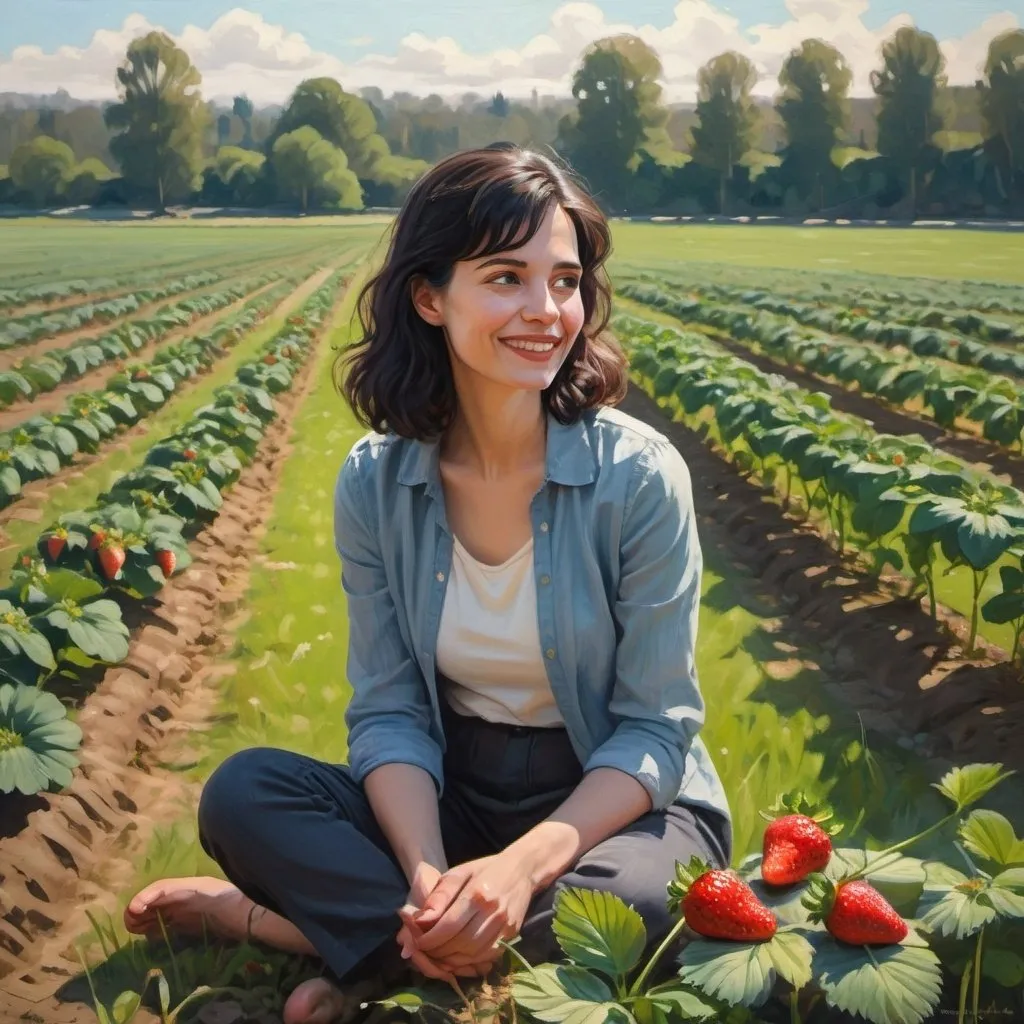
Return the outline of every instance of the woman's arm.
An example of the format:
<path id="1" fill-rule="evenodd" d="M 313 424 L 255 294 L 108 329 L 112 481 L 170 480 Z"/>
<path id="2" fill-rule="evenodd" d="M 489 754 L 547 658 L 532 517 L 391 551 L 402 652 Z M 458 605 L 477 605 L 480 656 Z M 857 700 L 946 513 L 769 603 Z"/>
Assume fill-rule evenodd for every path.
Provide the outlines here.
<path id="1" fill-rule="evenodd" d="M 364 781 L 365 792 L 377 821 L 401 865 L 410 887 L 419 866 L 425 863 L 443 873 L 448 869 L 440 829 L 436 788 L 429 774 L 412 764 L 390 763 L 373 770 Z"/>

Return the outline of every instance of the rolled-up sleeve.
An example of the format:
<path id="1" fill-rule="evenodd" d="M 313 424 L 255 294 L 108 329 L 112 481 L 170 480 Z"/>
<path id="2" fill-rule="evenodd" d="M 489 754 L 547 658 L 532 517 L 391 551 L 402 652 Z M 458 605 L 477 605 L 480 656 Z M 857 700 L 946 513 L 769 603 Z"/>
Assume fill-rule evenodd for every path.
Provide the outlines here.
<path id="1" fill-rule="evenodd" d="M 620 546 L 621 574 L 613 613 L 620 632 L 616 655 L 616 676 L 609 710 L 617 723 L 614 732 L 589 757 L 585 770 L 610 766 L 631 775 L 649 792 L 654 809 L 666 809 L 680 793 L 688 750 L 704 721 L 704 705 L 696 673 L 695 650 L 703 560 L 697 533 L 690 474 L 681 454 L 665 439 L 651 440 L 637 459 L 624 513 Z"/>
<path id="2" fill-rule="evenodd" d="M 349 636 L 347 671 L 352 693 L 346 712 L 350 770 L 357 783 L 382 764 L 405 763 L 418 766 L 432 775 L 439 793 L 443 790 L 442 751 L 430 730 L 433 713 L 423 674 L 411 654 L 400 629 L 398 614 L 388 585 L 375 523 L 368 516 L 358 460 L 354 451 L 343 465 L 336 484 L 334 502 L 334 527 L 336 548 L 341 562 L 341 579 L 348 606 Z"/>

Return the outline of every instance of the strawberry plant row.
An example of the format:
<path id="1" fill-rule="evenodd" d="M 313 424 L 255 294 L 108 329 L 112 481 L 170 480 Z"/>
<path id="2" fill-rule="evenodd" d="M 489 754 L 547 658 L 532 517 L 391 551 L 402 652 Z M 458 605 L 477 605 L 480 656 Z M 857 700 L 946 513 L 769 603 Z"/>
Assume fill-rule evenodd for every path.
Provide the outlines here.
<path id="1" fill-rule="evenodd" d="M 277 417 L 273 396 L 289 390 L 327 320 L 343 279 L 337 270 L 263 348 L 261 355 L 238 368 L 233 382 L 217 389 L 213 402 L 197 410 L 188 423 L 150 448 L 144 464 L 121 476 L 90 508 L 65 513 L 39 536 L 34 548 L 21 552 L 7 587 L 0 591 L 0 792 L 29 794 L 69 784 L 82 732 L 66 718 L 65 707 L 45 687 L 58 681 L 64 687 L 75 682 L 80 668 L 117 664 L 129 654 L 129 632 L 121 608 L 157 595 L 167 579 L 191 565 L 188 542 L 218 516 L 226 493 L 254 458 L 268 425 Z"/>
<path id="2" fill-rule="evenodd" d="M 164 280 L 172 273 L 199 273 L 207 269 L 222 271 L 232 262 L 235 275 L 240 269 L 257 261 L 250 258 L 238 260 L 226 260 L 219 252 L 212 259 L 208 254 L 199 259 L 195 254 L 153 267 L 142 268 L 134 267 L 114 276 L 110 276 L 51 281 L 15 288 L 0 288 L 0 311 L 18 312 L 18 307 L 46 304 L 66 303 L 77 298 L 85 300 L 98 294 L 113 298 L 112 292 L 125 292 L 148 288 Z M 311 255 L 307 245 L 300 250 L 291 245 L 261 252 L 260 263 L 277 259 L 289 260 L 301 254 Z M 327 257 L 326 248 L 321 255 Z"/>
<path id="3" fill-rule="evenodd" d="M 802 489 L 807 516 L 818 509 L 826 516 L 841 555 L 850 542 L 873 560 L 876 573 L 889 563 L 910 577 L 911 592 L 927 591 L 933 616 L 937 615 L 938 587 L 951 571 L 963 567 L 970 575 L 972 591 L 968 648 L 973 650 L 981 614 L 990 624 L 1012 624 L 1014 635 L 1013 658 L 1018 657 L 1024 616 L 1024 494 L 932 446 L 917 435 L 878 435 L 864 419 L 832 411 L 827 395 L 807 392 L 776 374 L 765 374 L 703 335 L 660 326 L 619 313 L 612 323 L 630 351 L 631 370 L 638 383 L 670 414 L 696 429 L 706 429 L 727 457 L 778 487 L 787 506 L 797 486 Z M 982 606 L 982 592 L 997 567 L 1001 588 Z M 949 564 L 941 572 L 939 555 Z"/>
<path id="4" fill-rule="evenodd" d="M 548 1022 L 626 1022 L 660 1024 L 683 1020 L 730 1021 L 778 1020 L 827 1022 L 854 1014 L 873 1024 L 917 1024 L 937 1018 L 980 1021 L 982 985 L 990 996 L 1001 990 L 996 1017 L 1014 1014 L 1012 1001 L 1024 977 L 1024 843 L 1004 816 L 976 805 L 1015 773 L 998 764 L 978 763 L 952 769 L 933 785 L 952 809 L 921 833 L 878 851 L 832 843 L 842 826 L 826 826 L 832 812 L 805 806 L 799 794 L 787 794 L 778 802 L 761 851 L 735 869 L 712 869 L 697 858 L 675 865 L 674 877 L 666 880 L 667 904 L 677 918 L 673 928 L 642 964 L 648 936 L 642 915 L 611 893 L 582 888 L 564 888 L 555 898 L 553 932 L 566 961 L 531 965 L 511 946 L 505 946 L 518 965 L 510 984 L 511 1021 L 525 1010 L 532 1019 Z M 395 993 L 380 1003 L 412 1012 L 444 1006 L 426 989 Z M 921 858 L 903 852 L 930 840 L 937 855 Z M 664 979 L 655 973 L 670 952 L 679 966 Z"/>
<path id="5" fill-rule="evenodd" d="M 152 285 L 122 295 L 98 301 L 92 301 L 54 311 L 43 311 L 9 319 L 0 329 L 0 350 L 29 345 L 45 338 L 126 317 L 136 312 L 142 307 L 170 297 L 220 283 L 227 276 L 224 272 L 202 271 Z"/>
<path id="6" fill-rule="evenodd" d="M 738 323 L 739 329 L 767 335 L 789 330 L 797 331 L 794 320 L 806 329 L 805 337 L 829 340 L 832 334 L 872 342 L 885 347 L 903 349 L 919 357 L 939 359 L 965 367 L 975 367 L 992 373 L 1024 378 L 1024 356 L 1010 348 L 964 339 L 950 332 L 932 327 L 916 327 L 852 315 L 848 312 L 812 307 L 798 307 L 775 298 L 769 298 L 745 305 L 723 304 L 714 300 L 679 295 L 667 280 L 657 286 L 638 289 L 636 285 L 623 287 L 623 295 L 638 290 L 654 297 L 659 293 L 687 312 L 686 318 L 697 322 Z"/>
<path id="7" fill-rule="evenodd" d="M 149 317 L 125 323 L 98 338 L 81 340 L 64 349 L 51 351 L 36 357 L 29 357 L 10 370 L 0 373 L 0 407 L 8 406 L 17 401 L 29 401 L 40 393 L 50 392 L 66 382 L 79 379 L 105 363 L 129 358 L 133 353 L 174 331 L 188 326 L 196 320 L 216 312 L 275 281 L 284 280 L 296 282 L 302 274 L 296 270 L 285 276 L 280 270 L 267 270 L 216 292 L 166 305 Z"/>
<path id="8" fill-rule="evenodd" d="M 728 304 L 740 304 L 786 316 L 808 326 L 890 344 L 908 344 L 914 328 L 919 329 L 914 337 L 939 343 L 956 354 L 945 357 L 1024 377 L 1024 357 L 1000 369 L 997 358 L 1011 354 L 1005 348 L 965 345 L 961 351 L 959 335 L 971 335 L 985 341 L 1008 343 L 1024 342 L 1024 321 L 1007 321 L 983 315 L 975 310 L 959 307 L 952 309 L 902 305 L 899 300 L 884 302 L 865 300 L 858 296 L 846 303 L 830 289 L 802 291 L 785 286 L 779 290 L 693 279 L 687 274 L 683 288 L 689 294 Z M 977 361 L 987 353 L 992 355 L 992 365 Z M 645 274 L 641 276 L 657 280 L 657 275 Z M 662 285 L 672 286 L 666 277 Z"/>
<path id="9" fill-rule="evenodd" d="M 671 293 L 648 286 L 643 288 L 625 286 L 620 293 L 679 318 L 713 327 L 744 344 L 753 342 L 776 361 L 829 378 L 847 387 L 855 384 L 861 392 L 899 407 L 909 401 L 920 401 L 923 411 L 943 427 L 954 428 L 958 419 L 976 424 L 985 439 L 1007 448 L 1024 450 L 1024 385 L 983 369 L 961 369 L 942 361 L 901 353 L 888 354 L 868 344 L 862 344 L 809 329 L 801 329 L 772 314 L 672 297 Z M 1024 369 L 1024 356 L 1013 356 Z"/>
<path id="10" fill-rule="evenodd" d="M 292 292 L 293 283 L 284 281 L 251 299 L 246 305 L 207 332 L 161 347 L 149 363 L 132 363 L 118 369 L 98 391 L 71 395 L 63 412 L 30 417 L 9 431 L 0 433 L 0 510 L 16 501 L 25 483 L 54 476 L 83 452 L 94 454 L 106 441 L 162 408 L 183 382 L 206 372 Z"/>

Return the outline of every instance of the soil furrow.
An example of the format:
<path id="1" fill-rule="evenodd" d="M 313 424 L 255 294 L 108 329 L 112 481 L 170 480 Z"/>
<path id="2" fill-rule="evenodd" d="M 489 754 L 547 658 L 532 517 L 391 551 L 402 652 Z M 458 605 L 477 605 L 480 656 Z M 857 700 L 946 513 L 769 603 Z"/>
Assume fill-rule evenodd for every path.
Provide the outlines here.
<path id="1" fill-rule="evenodd" d="M 189 755 L 181 750 L 183 740 L 207 726 L 228 668 L 217 660 L 232 647 L 232 621 L 243 608 L 251 569 L 273 508 L 271 496 L 290 453 L 291 424 L 316 381 L 317 352 L 313 350 L 288 393 L 279 396 L 279 416 L 268 429 L 254 461 L 231 489 L 216 520 L 189 545 L 195 562 L 160 591 L 134 630 L 127 661 L 106 670 L 98 686 L 86 699 L 78 719 L 85 735 L 75 779 L 66 792 L 26 800 L 20 820 L 7 806 L 0 828 L 0 880 L 3 884 L 0 924 L 0 985 L 16 1014 L 42 1012 L 47 1023 L 93 1018 L 52 998 L 59 987 L 82 972 L 68 944 L 91 927 L 85 911 L 99 908 L 116 913 L 121 887 L 160 819 L 175 817 L 194 786 L 179 773 L 159 767 L 172 747 L 178 764 Z M 326 345 L 332 323 L 329 317 L 318 343 Z"/>
<path id="2" fill-rule="evenodd" d="M 0 547 L 3 546 L 3 524 L 13 519 L 35 519 L 38 506 L 55 486 L 60 486 L 103 461 L 116 449 L 128 446 L 138 437 L 151 430 L 151 417 L 145 417 L 125 430 L 113 436 L 95 453 L 79 452 L 72 461 L 56 475 L 25 484 L 17 501 L 0 511 Z M 302 283 L 267 314 L 266 319 L 287 316 L 323 283 L 333 268 L 328 268 L 318 272 Z M 204 373 L 182 382 L 168 401 L 172 402 L 189 393 L 203 382 L 209 374 Z M 216 372 L 219 362 L 211 367 L 209 373 Z M 263 322 L 256 325 L 252 330 L 259 330 Z"/>
<path id="3" fill-rule="evenodd" d="M 826 687 L 833 697 L 861 714 L 865 727 L 896 740 L 922 736 L 923 750 L 940 759 L 999 761 L 1013 767 L 1024 768 L 1024 690 L 1018 673 L 995 648 L 981 642 L 987 658 L 967 661 L 956 638 L 966 638 L 966 622 L 957 614 L 940 608 L 940 619 L 947 629 L 937 628 L 919 600 L 904 597 L 905 581 L 895 576 L 875 577 L 841 560 L 817 531 L 787 515 L 773 496 L 708 448 L 698 435 L 670 419 L 645 392 L 633 384 L 621 409 L 663 431 L 681 452 L 690 468 L 703 537 L 722 547 L 729 559 L 758 577 L 777 608 L 786 609 L 804 640 L 828 657 Z M 765 651 L 764 658 L 786 658 L 784 651 Z"/>

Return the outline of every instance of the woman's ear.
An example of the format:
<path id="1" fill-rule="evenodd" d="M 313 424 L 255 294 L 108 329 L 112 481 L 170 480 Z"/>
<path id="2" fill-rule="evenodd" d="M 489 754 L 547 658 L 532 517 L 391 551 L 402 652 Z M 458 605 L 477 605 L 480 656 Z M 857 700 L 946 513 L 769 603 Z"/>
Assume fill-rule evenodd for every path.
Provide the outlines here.
<path id="1" fill-rule="evenodd" d="M 433 326 L 443 326 L 443 315 L 440 308 L 440 297 L 437 291 L 420 275 L 412 279 L 410 283 L 410 292 L 413 305 L 420 317 Z"/>

